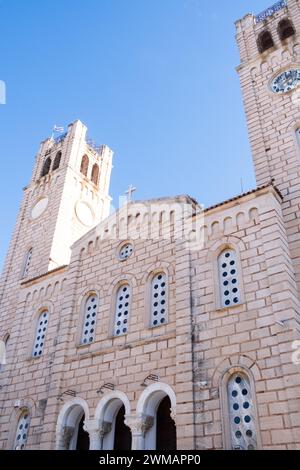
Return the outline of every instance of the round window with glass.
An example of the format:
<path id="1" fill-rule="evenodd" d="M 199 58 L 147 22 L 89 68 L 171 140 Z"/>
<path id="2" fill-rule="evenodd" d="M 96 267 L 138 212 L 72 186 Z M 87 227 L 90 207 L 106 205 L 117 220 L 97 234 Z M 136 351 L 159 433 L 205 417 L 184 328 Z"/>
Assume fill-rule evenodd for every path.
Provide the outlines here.
<path id="1" fill-rule="evenodd" d="M 133 253 L 134 247 L 133 249 L 133 244 L 129 242 L 124 243 L 119 250 L 119 255 L 118 255 L 120 260 L 123 261 L 127 260 Z"/>

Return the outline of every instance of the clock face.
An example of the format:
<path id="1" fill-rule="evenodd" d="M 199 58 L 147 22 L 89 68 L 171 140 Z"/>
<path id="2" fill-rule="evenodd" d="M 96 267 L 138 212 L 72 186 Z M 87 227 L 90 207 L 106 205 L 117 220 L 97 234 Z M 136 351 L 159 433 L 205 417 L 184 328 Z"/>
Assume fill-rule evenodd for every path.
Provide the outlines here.
<path id="1" fill-rule="evenodd" d="M 41 216 L 45 211 L 47 209 L 48 203 L 48 198 L 46 197 L 41 199 L 34 205 L 34 206 L 31 211 L 31 218 L 34 220 Z"/>
<path id="2" fill-rule="evenodd" d="M 281 94 L 288 92 L 292 90 L 297 87 L 300 83 L 300 68 L 296 68 L 294 69 L 286 70 L 274 78 L 271 83 L 271 89 L 274 93 Z"/>
<path id="3" fill-rule="evenodd" d="M 94 223 L 95 218 L 93 210 L 90 206 L 88 202 L 84 201 L 78 201 L 75 207 L 75 209 L 77 217 L 82 224 L 86 226 L 92 226 Z"/>

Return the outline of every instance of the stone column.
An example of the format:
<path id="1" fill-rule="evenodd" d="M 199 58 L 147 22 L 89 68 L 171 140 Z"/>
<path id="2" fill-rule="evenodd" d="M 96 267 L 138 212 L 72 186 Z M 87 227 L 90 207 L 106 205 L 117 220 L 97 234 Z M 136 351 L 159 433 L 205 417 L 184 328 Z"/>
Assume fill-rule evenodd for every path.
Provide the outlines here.
<path id="1" fill-rule="evenodd" d="M 102 423 L 97 420 L 87 420 L 84 424 L 84 430 L 89 433 L 90 445 L 89 449 L 92 450 L 102 450 L 103 444 L 103 439 L 105 435 L 106 434 L 111 431 L 111 423 L 106 422 L 102 422 Z"/>
<path id="2" fill-rule="evenodd" d="M 99 423 L 95 420 L 86 420 L 84 423 L 83 429 L 89 434 L 89 449 L 92 450 L 100 450 L 101 448 L 101 443 L 99 431 Z"/>
<path id="3" fill-rule="evenodd" d="M 145 435 L 149 429 L 153 426 L 154 422 L 154 418 L 152 416 L 144 415 L 138 416 L 129 416 L 125 418 L 125 424 L 131 429 L 132 437 L 132 450 L 144 450 L 145 440 Z"/>

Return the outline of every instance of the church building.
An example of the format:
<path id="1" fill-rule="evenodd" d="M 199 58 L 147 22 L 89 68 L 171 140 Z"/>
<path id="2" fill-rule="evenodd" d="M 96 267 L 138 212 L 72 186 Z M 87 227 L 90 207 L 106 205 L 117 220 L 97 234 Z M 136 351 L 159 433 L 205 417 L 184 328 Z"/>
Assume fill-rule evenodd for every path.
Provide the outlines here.
<path id="1" fill-rule="evenodd" d="M 300 354 L 296 354 L 300 344 L 300 0 L 282 0 L 258 15 L 249 14 L 236 22 L 236 38 L 240 53 L 239 74 L 247 120 L 257 185 L 255 189 L 205 209 L 188 195 L 134 202 L 129 188 L 127 199 L 115 213 L 111 212 L 109 191 L 113 153 L 107 145 L 96 147 L 86 139 L 87 128 L 80 120 L 70 124 L 66 133 L 43 141 L 37 154 L 31 180 L 26 187 L 0 282 L 0 339 L 7 355 L 0 368 L 0 449 L 99 450 L 213 450 L 300 449 Z"/>

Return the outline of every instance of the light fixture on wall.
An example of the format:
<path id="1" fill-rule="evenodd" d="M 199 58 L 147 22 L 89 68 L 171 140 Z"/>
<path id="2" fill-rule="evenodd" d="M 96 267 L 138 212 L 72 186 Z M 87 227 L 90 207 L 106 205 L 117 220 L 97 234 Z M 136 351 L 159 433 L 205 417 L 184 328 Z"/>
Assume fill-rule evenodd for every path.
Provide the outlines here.
<path id="1" fill-rule="evenodd" d="M 97 390 L 97 394 L 101 393 L 102 395 L 104 392 L 103 388 L 104 389 L 107 389 L 112 391 L 115 390 L 115 385 L 111 383 L 107 383 L 103 385 L 100 387 L 101 388 Z"/>
<path id="2" fill-rule="evenodd" d="M 146 382 L 151 381 L 158 382 L 159 380 L 159 376 L 155 374 L 149 374 L 144 380 L 142 384 L 141 385 L 146 387 L 149 384 Z"/>
<path id="3" fill-rule="evenodd" d="M 63 392 L 58 396 L 57 395 L 57 400 L 62 401 L 63 401 L 63 396 L 65 395 L 69 396 L 76 397 L 76 391 L 72 390 L 65 390 L 67 391 Z"/>

